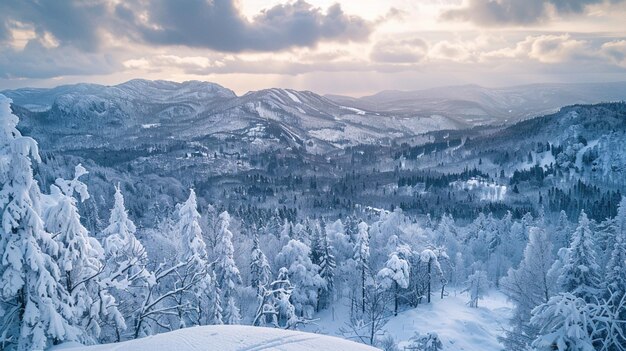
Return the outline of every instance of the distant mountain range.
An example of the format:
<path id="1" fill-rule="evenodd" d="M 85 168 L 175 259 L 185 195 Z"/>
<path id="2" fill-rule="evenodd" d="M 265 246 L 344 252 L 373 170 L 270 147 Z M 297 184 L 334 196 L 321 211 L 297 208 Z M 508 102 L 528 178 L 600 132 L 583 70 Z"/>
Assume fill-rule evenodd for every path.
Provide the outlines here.
<path id="1" fill-rule="evenodd" d="M 509 123 L 554 112 L 564 106 L 576 104 L 589 104 L 602 102 L 623 101 L 626 97 L 626 82 L 613 82 L 611 83 L 558 84 L 537 84 L 498 88 L 487 88 L 475 85 L 456 86 L 412 91 L 399 91 L 393 90 L 383 91 L 373 95 L 357 98 L 335 95 L 327 95 L 326 97 L 338 103 L 365 109 L 401 115 L 418 115 L 427 116 L 438 115 L 471 125 L 501 123 Z"/>
<path id="2" fill-rule="evenodd" d="M 538 205 L 537 200 L 545 198 L 552 211 L 564 208 L 574 216 L 587 201 L 596 204 L 590 214 L 595 218 L 604 218 L 616 200 L 625 189 L 626 155 L 623 151 L 626 127 L 626 103 L 562 106 L 562 105 L 626 99 L 626 83 L 571 85 L 542 85 L 500 89 L 487 89 L 473 86 L 436 89 L 420 92 L 386 92 L 359 99 L 319 95 L 311 92 L 286 89 L 266 89 L 237 96 L 233 91 L 212 83 L 133 80 L 116 86 L 82 84 L 46 89 L 21 89 L 1 92 L 13 99 L 13 112 L 20 117 L 19 129 L 39 142 L 45 162 L 37 166 L 38 179 L 45 190 L 60 175 L 69 177 L 76 164 L 81 163 L 91 172 L 85 178 L 93 196 L 86 206 L 103 211 L 110 208 L 112 185 L 121 182 L 129 195 L 128 208 L 148 223 L 183 199 L 188 187 L 193 186 L 202 200 L 253 212 L 252 206 L 302 212 L 323 208 L 329 216 L 337 211 L 353 211 L 356 205 L 375 208 L 402 207 L 407 210 L 468 216 L 478 210 L 495 211 L 518 210 L 519 215 Z M 592 193 L 578 185 L 579 198 L 568 193 L 568 189 L 580 179 L 594 185 Z M 553 110 L 559 111 L 539 118 L 529 118 Z M 93 217 L 90 225 L 95 229 L 101 221 Z M 562 187 L 562 193 L 550 188 Z"/>
<path id="3" fill-rule="evenodd" d="M 262 149 L 278 140 L 283 145 L 303 149 L 312 154 L 320 154 L 354 145 L 385 145 L 431 131 L 464 129 L 477 126 L 510 124 L 519 120 L 555 111 L 563 105 L 622 100 L 626 98 L 626 82 L 595 84 L 545 84 L 496 89 L 490 89 L 477 86 L 462 86 L 409 92 L 385 91 L 368 97 L 321 96 L 312 92 L 286 89 L 269 89 L 250 92 L 238 97 L 233 91 L 213 83 L 194 81 L 179 83 L 164 81 L 132 80 L 116 86 L 108 86 L 89 84 L 66 85 L 50 89 L 20 89 L 3 91 L 22 112 L 22 128 L 33 129 L 33 134 L 42 136 L 51 148 L 92 148 L 107 147 L 113 139 L 119 148 L 132 147 L 138 144 L 161 143 L 165 140 L 191 141 L 208 137 L 222 139 L 237 136 L 253 142 Z"/>

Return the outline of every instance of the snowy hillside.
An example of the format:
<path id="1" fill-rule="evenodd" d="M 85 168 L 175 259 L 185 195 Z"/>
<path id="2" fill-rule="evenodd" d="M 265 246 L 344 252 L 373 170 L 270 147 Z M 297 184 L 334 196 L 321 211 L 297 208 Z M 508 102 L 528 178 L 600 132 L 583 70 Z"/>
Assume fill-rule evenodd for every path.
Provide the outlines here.
<path id="1" fill-rule="evenodd" d="M 211 350 L 220 351 L 258 351 L 265 350 L 288 351 L 373 351 L 378 349 L 365 345 L 356 343 L 343 339 L 317 334 L 270 328 L 243 326 L 234 326 L 214 325 L 210 326 L 195 327 L 179 330 L 115 344 L 108 344 L 87 347 L 74 344 L 60 345 L 49 349 L 49 351 L 65 350 L 70 351 L 203 351 Z"/>
<path id="2" fill-rule="evenodd" d="M 436 88 L 412 91 L 398 91 L 394 90 L 384 91 L 357 99 L 343 96 L 328 96 L 331 100 L 341 103 L 366 109 L 387 112 L 420 114 L 425 116 L 438 115 L 472 125 L 500 123 L 509 123 L 557 111 L 562 106 L 577 104 L 587 104 L 614 101 L 623 101 L 626 97 L 626 82 L 616 82 L 614 83 L 577 84 L 538 84 L 499 88 L 487 88 L 475 85 L 470 85 Z"/>

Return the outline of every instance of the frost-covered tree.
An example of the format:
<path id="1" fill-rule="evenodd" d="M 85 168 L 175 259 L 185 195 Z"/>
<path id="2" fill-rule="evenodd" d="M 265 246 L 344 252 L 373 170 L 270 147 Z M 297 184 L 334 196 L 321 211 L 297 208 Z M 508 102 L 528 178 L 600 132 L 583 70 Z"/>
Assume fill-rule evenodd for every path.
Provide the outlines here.
<path id="1" fill-rule="evenodd" d="M 178 231 L 180 238 L 180 242 L 181 246 L 179 250 L 181 261 L 185 261 L 189 260 L 194 267 L 198 270 L 205 270 L 208 264 L 207 259 L 207 249 L 203 237 L 200 222 L 201 217 L 197 209 L 197 201 L 195 191 L 191 189 L 187 201 L 180 206 L 178 210 Z"/>
<path id="2" fill-rule="evenodd" d="M 595 246 L 593 240 L 593 235 L 590 228 L 590 222 L 583 210 L 580 216 L 578 226 L 573 234 L 571 243 L 565 254 L 563 267 L 560 275 L 558 279 L 558 283 L 563 291 L 572 293 L 588 302 L 593 302 L 600 291 L 601 280 L 600 277 L 600 268 L 596 261 L 596 255 Z"/>
<path id="3" fill-rule="evenodd" d="M 478 270 L 471 274 L 468 278 L 465 289 L 462 291 L 468 293 L 470 297 L 468 304 L 471 307 L 477 308 L 479 299 L 482 299 L 485 295 L 489 288 L 489 282 L 485 271 Z"/>
<path id="4" fill-rule="evenodd" d="M 210 294 L 211 279 L 207 257 L 207 249 L 200 225 L 201 217 L 197 209 L 196 193 L 191 189 L 187 201 L 178 207 L 178 216 L 177 231 L 180 239 L 179 262 L 185 264 L 176 271 L 176 279 L 175 286 L 187 286 L 191 283 L 195 283 L 187 290 L 182 290 L 173 297 L 176 302 L 180 326 L 184 327 L 190 322 L 194 324 L 200 324 L 207 312 L 207 298 Z"/>
<path id="5" fill-rule="evenodd" d="M 105 265 L 102 260 L 104 259 L 104 250 L 98 241 L 90 236 L 86 228 L 82 225 L 74 193 L 79 194 L 81 203 L 89 198 L 87 186 L 77 178 L 88 173 L 82 166 L 78 164 L 75 168 L 75 176 L 72 180 L 57 179 L 51 187 L 51 193 L 46 202 L 44 214 L 44 220 L 46 228 L 54 237 L 59 246 L 57 261 L 60 267 L 62 276 L 60 282 L 71 296 L 74 313 L 78 322 L 85 332 L 82 339 L 86 343 L 93 343 L 100 337 L 101 326 L 107 323 L 124 324 L 123 318 L 118 309 L 116 300 L 110 293 L 110 289 L 102 280 L 106 278 L 103 274 Z"/>
<path id="6" fill-rule="evenodd" d="M 397 316 L 399 303 L 400 289 L 406 289 L 409 285 L 409 265 L 407 261 L 398 251 L 391 253 L 385 265 L 378 273 L 378 278 L 380 279 L 381 285 L 387 289 L 392 289 L 394 298 L 394 315 Z"/>
<path id="7" fill-rule="evenodd" d="M 321 292 L 321 296 L 319 298 L 322 306 L 325 306 L 331 302 L 335 287 L 335 272 L 336 264 L 335 257 L 333 253 L 333 249 L 328 238 L 327 232 L 324 225 L 322 233 L 321 240 L 322 253 L 319 266 L 320 268 L 319 274 L 324 281 L 324 288 Z"/>
<path id="8" fill-rule="evenodd" d="M 311 318 L 318 300 L 318 290 L 324 288 L 325 281 L 319 276 L 319 266 L 313 264 L 310 258 L 310 248 L 305 244 L 297 240 L 291 239 L 282 249 L 277 255 L 275 259 L 277 266 L 287 268 L 289 279 L 291 283 L 295 286 L 291 296 L 291 300 L 295 308 L 296 314 L 301 317 Z"/>
<path id="9" fill-rule="evenodd" d="M 411 350 L 422 351 L 439 351 L 443 350 L 443 344 L 437 333 L 432 332 L 424 334 L 417 333 L 412 337 L 410 338 L 410 342 L 409 346 Z"/>
<path id="10" fill-rule="evenodd" d="M 296 327 L 298 323 L 303 321 L 296 316 L 295 309 L 290 300 L 294 288 L 289 280 L 289 273 L 287 268 L 283 267 L 279 271 L 277 279 L 267 286 L 261 286 L 262 296 L 255 318 L 252 325 L 268 325 L 281 328 L 288 329 Z"/>
<path id="11" fill-rule="evenodd" d="M 230 226 L 230 215 L 225 211 L 219 215 L 219 240 L 215 251 L 217 256 L 215 266 L 215 270 L 217 282 L 223 294 L 222 298 L 224 314 L 224 322 L 228 324 L 235 322 L 234 324 L 238 324 L 239 315 L 239 311 L 236 305 L 237 288 L 241 285 L 242 282 L 239 269 L 238 269 L 234 260 L 234 248 L 232 242 L 233 235 L 229 228 Z"/>
<path id="12" fill-rule="evenodd" d="M 546 303 L 535 308 L 532 313 L 531 323 L 538 328 L 538 336 L 532 343 L 533 350 L 544 351 L 552 350 L 565 351 L 592 351 L 596 350 L 593 344 L 592 334 L 593 326 L 593 317 L 590 311 L 591 305 L 587 304 L 585 300 L 570 293 L 566 292 L 553 297 Z"/>
<path id="13" fill-rule="evenodd" d="M 266 256 L 260 248 L 259 239 L 258 233 L 254 233 L 250 265 L 250 286 L 254 288 L 260 296 L 261 291 L 261 287 L 269 283 L 271 276 L 271 271 L 269 263 Z"/>
<path id="14" fill-rule="evenodd" d="M 224 324 L 223 319 L 223 312 L 221 296 L 221 291 L 214 273 L 211 271 L 211 284 L 208 289 L 209 293 L 208 299 L 209 303 L 208 313 L 207 320 L 207 324 L 212 325 L 220 325 Z"/>
<path id="15" fill-rule="evenodd" d="M 361 312 L 365 313 L 365 295 L 366 291 L 365 287 L 369 269 L 370 252 L 369 235 L 369 226 L 364 222 L 360 222 L 357 226 L 357 231 L 356 236 L 354 258 L 356 262 L 359 276 L 360 276 L 361 299 Z"/>
<path id="16" fill-rule="evenodd" d="M 606 269 L 606 278 L 607 288 L 605 294 L 606 301 L 609 308 L 614 308 L 621 305 L 626 298 L 626 196 L 621 201 L 618 208 L 617 214 L 613 222 L 613 237 L 611 241 L 613 246 Z M 622 320 L 626 321 L 626 308 L 622 308 L 618 313 L 616 319 Z M 626 338 L 626 323 L 623 323 L 619 329 Z"/>
<path id="17" fill-rule="evenodd" d="M 526 349 L 536 336 L 537 330 L 529 324 L 532 310 L 539 305 L 547 302 L 555 291 L 555 285 L 549 274 L 550 269 L 554 261 L 552 245 L 545 230 L 536 227 L 530 229 L 529 241 L 524 251 L 524 257 L 517 269 L 510 268 L 507 276 L 501 280 L 501 288 L 511 301 L 515 303 L 514 313 L 511 321 L 512 329 L 506 332 L 505 345 L 511 349 Z"/>
<path id="18" fill-rule="evenodd" d="M 101 234 L 104 239 L 104 249 L 107 263 L 103 275 L 103 282 L 106 286 L 114 288 L 113 293 L 118 301 L 124 301 L 124 308 L 120 309 L 126 320 L 131 319 L 137 325 L 137 304 L 141 303 L 135 298 L 147 291 L 148 283 L 154 281 L 152 275 L 146 268 L 148 257 L 144 247 L 135 236 L 136 228 L 125 208 L 124 199 L 119 185 L 115 187 L 114 204 L 110 216 L 108 225 Z M 112 326 L 115 331 L 117 340 L 121 339 L 121 331 L 125 330 L 127 323 L 121 324 L 119 320 Z"/>
<path id="19" fill-rule="evenodd" d="M 40 161 L 37 144 L 34 140 L 28 137 L 23 137 L 17 129 L 18 119 L 10 110 L 11 100 L 0 94 L 0 212 L 2 225 L 0 227 L 0 317 L 0 348 L 10 350 L 41 350 L 51 345 L 65 341 L 78 339 L 79 331 L 73 324 L 74 318 L 71 297 L 60 282 L 62 274 L 55 258 L 59 252 L 59 247 L 50 233 L 44 229 L 44 223 L 41 217 L 41 196 L 39 187 L 34 179 L 31 160 Z"/>
<path id="20" fill-rule="evenodd" d="M 440 249 L 438 253 L 430 249 L 424 249 L 419 255 L 419 259 L 420 263 L 426 266 L 427 282 L 427 302 L 430 303 L 431 301 L 431 290 L 432 286 L 433 274 L 434 273 L 440 277 L 442 285 L 441 298 L 443 298 L 445 285 L 446 283 L 439 259 L 441 257 L 447 259 L 447 253 L 440 251 Z"/>

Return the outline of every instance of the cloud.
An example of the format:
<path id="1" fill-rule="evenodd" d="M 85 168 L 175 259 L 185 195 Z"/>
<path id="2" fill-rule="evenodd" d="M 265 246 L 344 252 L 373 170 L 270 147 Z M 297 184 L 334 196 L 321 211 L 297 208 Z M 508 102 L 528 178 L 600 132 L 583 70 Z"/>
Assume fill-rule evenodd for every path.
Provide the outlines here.
<path id="1" fill-rule="evenodd" d="M 58 77 L 68 75 L 94 75 L 111 73 L 123 68 L 112 55 L 99 53 L 86 53 L 74 48 L 61 47 L 49 48 L 45 46 L 39 41 L 31 41 L 21 50 L 17 50 L 10 48 L 4 48 L 0 54 L 0 78 L 9 79 L 20 78 L 33 78 L 37 79 Z"/>
<path id="2" fill-rule="evenodd" d="M 601 46 L 601 50 L 602 54 L 609 58 L 612 62 L 619 66 L 626 68 L 626 40 L 615 40 L 617 41 L 612 41 L 605 43 Z"/>
<path id="3" fill-rule="evenodd" d="M 107 4 L 102 1 L 82 1 L 82 2 L 67 0 L 43 1 L 21 0 L 3 0 L 0 4 L 0 38 L 2 33 L 2 28 L 7 28 L 11 22 L 16 22 L 31 25 L 39 38 L 49 33 L 63 45 L 70 45 L 85 51 L 95 51 L 101 42 L 98 30 L 107 20 Z"/>
<path id="4" fill-rule="evenodd" d="M 458 62 L 465 62 L 473 60 L 473 54 L 466 44 L 458 42 L 451 42 L 446 40 L 442 40 L 434 44 L 429 52 L 429 57 L 435 59 L 440 59 L 453 61 Z"/>
<path id="5" fill-rule="evenodd" d="M 442 13 L 441 18 L 445 20 L 456 20 L 472 22 L 480 26 L 521 25 L 529 25 L 539 23 L 548 20 L 551 14 L 561 15 L 580 14 L 584 12 L 588 6 L 592 5 L 622 2 L 624 0 L 468 0 L 462 7 L 447 10 Z"/>
<path id="6" fill-rule="evenodd" d="M 148 43 L 158 45 L 182 45 L 190 47 L 205 48 L 225 52 L 258 51 L 273 51 L 296 47 L 312 47 L 321 41 L 336 41 L 341 42 L 366 40 L 373 29 L 374 24 L 359 17 L 346 14 L 339 4 L 332 5 L 325 12 L 302 0 L 286 4 L 280 4 L 266 10 L 249 20 L 243 16 L 233 0 L 197 0 L 179 1 L 157 0 L 149 2 L 147 7 L 144 2 L 118 5 L 116 12 L 120 17 L 132 21 L 132 28 L 140 39 Z M 144 19 L 132 14 L 145 13 Z"/>
<path id="7" fill-rule="evenodd" d="M 400 63 L 415 63 L 421 61 L 426 56 L 428 49 L 427 43 L 421 39 L 417 38 L 416 39 L 398 40 L 386 40 L 378 41 L 373 47 L 370 53 L 370 59 L 377 62 Z"/>
<path id="8" fill-rule="evenodd" d="M 505 58 L 524 59 L 529 58 L 542 63 L 557 63 L 569 61 L 591 59 L 595 51 L 587 40 L 576 39 L 567 34 L 553 35 L 548 35 L 528 36 L 513 47 L 496 50 L 484 53 L 481 58 Z"/>

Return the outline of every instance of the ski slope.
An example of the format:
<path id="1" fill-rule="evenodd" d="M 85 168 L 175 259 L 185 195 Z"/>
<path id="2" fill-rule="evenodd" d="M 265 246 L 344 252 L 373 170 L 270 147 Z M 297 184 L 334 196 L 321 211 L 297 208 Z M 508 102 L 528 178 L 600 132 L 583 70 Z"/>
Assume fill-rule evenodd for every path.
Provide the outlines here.
<path id="1" fill-rule="evenodd" d="M 373 351 L 378 350 L 365 345 L 334 337 L 317 334 L 262 327 L 214 325 L 188 328 L 120 343 L 89 346 L 85 346 L 74 344 L 66 344 L 53 347 L 50 351 L 167 351 L 260 351 L 265 350 L 288 351 L 328 351 L 332 350 L 353 351 Z"/>

